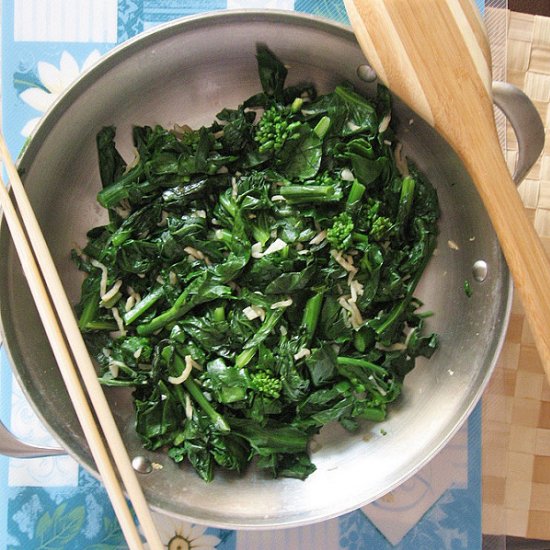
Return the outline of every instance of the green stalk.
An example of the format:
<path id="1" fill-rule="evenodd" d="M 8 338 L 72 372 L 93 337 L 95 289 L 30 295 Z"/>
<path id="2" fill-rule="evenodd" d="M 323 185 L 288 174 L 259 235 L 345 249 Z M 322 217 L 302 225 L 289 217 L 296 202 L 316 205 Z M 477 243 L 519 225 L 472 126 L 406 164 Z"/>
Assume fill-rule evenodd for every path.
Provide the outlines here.
<path id="1" fill-rule="evenodd" d="M 123 315 L 123 319 L 126 325 L 130 324 L 140 317 L 162 297 L 164 292 L 162 287 L 157 287 L 148 294 L 133 307 Z"/>
<path id="2" fill-rule="evenodd" d="M 115 206 L 120 203 L 123 199 L 128 198 L 129 194 L 128 188 L 124 182 L 119 181 L 100 191 L 97 196 L 97 199 L 100 204 L 106 208 L 111 208 Z"/>
<path id="3" fill-rule="evenodd" d="M 386 411 L 382 409 L 370 408 L 363 410 L 360 416 L 366 420 L 377 422 L 382 422 L 386 417 Z"/>
<path id="4" fill-rule="evenodd" d="M 118 325 L 114 322 L 111 322 L 103 320 L 91 320 L 84 325 L 81 330 L 88 330 L 92 331 L 97 330 L 102 330 L 115 331 L 118 329 Z"/>
<path id="5" fill-rule="evenodd" d="M 323 116 L 316 125 L 312 131 L 322 140 L 325 136 L 329 129 L 331 124 L 331 119 L 327 116 Z"/>
<path id="6" fill-rule="evenodd" d="M 261 242 L 263 247 L 270 238 L 271 229 L 270 222 L 266 213 L 262 211 L 260 211 L 257 218 L 255 223 L 252 226 L 252 230 L 254 238 L 257 242 Z"/>
<path id="7" fill-rule="evenodd" d="M 99 308 L 99 297 L 94 293 L 86 302 L 83 308 L 80 316 L 78 321 L 78 325 L 81 330 L 86 330 L 95 318 Z"/>
<path id="8" fill-rule="evenodd" d="M 137 332 L 140 336 L 147 336 L 167 325 L 169 323 L 178 319 L 187 313 L 193 306 L 192 300 L 188 301 L 189 294 L 185 289 L 178 297 L 171 307 L 164 311 L 149 322 L 142 325 L 138 325 Z"/>
<path id="9" fill-rule="evenodd" d="M 172 321 L 175 320 L 185 314 L 188 310 L 188 308 L 184 307 L 188 295 L 187 291 L 183 291 L 171 307 L 147 323 L 138 326 L 136 330 L 139 335 L 145 336 L 151 334 L 160 329 Z"/>
<path id="10" fill-rule="evenodd" d="M 245 343 L 243 351 L 237 356 L 235 366 L 238 368 L 242 368 L 248 364 L 253 358 L 259 346 L 273 331 L 286 310 L 283 308 L 279 308 L 274 310 L 269 310 L 262 324 L 256 332 L 254 336 Z"/>
<path id="11" fill-rule="evenodd" d="M 407 220 L 410 214 L 414 198 L 415 184 L 415 180 L 410 176 L 406 176 L 402 182 L 398 211 L 396 219 L 396 225 L 402 226 Z"/>
<path id="12" fill-rule="evenodd" d="M 306 303 L 302 320 L 302 327 L 304 327 L 306 335 L 306 345 L 310 344 L 316 331 L 323 302 L 324 295 L 324 291 L 320 291 L 310 297 Z"/>
<path id="13" fill-rule="evenodd" d="M 352 239 L 357 242 L 369 243 L 369 239 L 368 235 L 356 232 L 353 232 L 352 235 Z"/>
<path id="14" fill-rule="evenodd" d="M 362 353 L 366 350 L 367 344 L 367 340 L 364 333 L 361 331 L 357 331 L 354 335 L 354 345 L 355 349 L 361 353 Z"/>
<path id="15" fill-rule="evenodd" d="M 181 293 L 171 307 L 166 310 L 148 322 L 138 325 L 136 329 L 138 334 L 142 336 L 146 336 L 153 333 L 183 316 L 198 305 L 220 298 L 228 296 L 231 292 L 231 288 L 220 285 L 213 285 L 206 275 L 198 277 L 187 286 Z"/>
<path id="16" fill-rule="evenodd" d="M 337 189 L 332 185 L 289 185 L 280 187 L 279 192 L 290 204 L 325 202 L 339 199 Z"/>
<path id="17" fill-rule="evenodd" d="M 358 138 L 349 143 L 349 149 L 350 152 L 368 159 L 371 160 L 375 159 L 376 156 L 371 144 L 366 140 L 362 138 Z"/>
<path id="18" fill-rule="evenodd" d="M 337 356 L 337 365 L 343 365 L 356 366 L 366 368 L 383 376 L 387 374 L 387 370 L 369 361 L 362 359 L 353 358 L 344 356 Z"/>
<path id="19" fill-rule="evenodd" d="M 194 400 L 207 415 L 211 420 L 215 427 L 222 432 L 230 432 L 230 427 L 222 415 L 217 412 L 205 396 L 199 387 L 190 375 L 185 379 L 182 384 L 171 385 L 179 401 L 185 406 L 185 395 L 182 386 L 183 385 Z M 181 373 L 185 368 L 185 364 L 183 358 L 177 353 L 173 353 L 173 361 Z"/>
<path id="20" fill-rule="evenodd" d="M 239 369 L 245 367 L 253 358 L 256 352 L 256 346 L 248 349 L 243 350 L 237 357 L 235 362 L 235 366 Z"/>
<path id="21" fill-rule="evenodd" d="M 391 310 L 386 317 L 382 323 L 374 326 L 370 325 L 375 331 L 379 335 L 383 334 L 399 317 L 403 312 L 408 304 L 410 300 L 410 295 L 408 295 Z"/>
<path id="22" fill-rule="evenodd" d="M 114 247 L 119 247 L 131 237 L 132 233 L 132 229 L 127 227 L 122 226 L 115 231 L 111 237 L 110 242 Z"/>
<path id="23" fill-rule="evenodd" d="M 237 212 L 236 204 L 231 195 L 232 191 L 233 190 L 229 189 L 227 191 L 219 195 L 219 201 L 222 206 L 231 216 L 235 216 Z"/>
<path id="24" fill-rule="evenodd" d="M 427 264 L 431 257 L 436 244 L 436 239 L 429 236 L 425 238 L 429 241 L 428 242 L 425 248 L 422 262 L 408 285 L 407 294 L 388 314 L 382 323 L 376 326 L 376 324 L 370 325 L 375 331 L 379 335 L 383 334 L 387 328 L 391 326 L 399 317 L 403 312 L 410 302 L 417 285 L 424 271 Z M 417 223 L 422 224 L 419 220 Z"/>
<path id="25" fill-rule="evenodd" d="M 355 203 L 361 199 L 366 190 L 365 185 L 361 184 L 356 178 L 351 186 L 347 201 L 347 205 L 351 205 Z"/>
<path id="26" fill-rule="evenodd" d="M 296 97 L 293 101 L 290 107 L 291 112 L 293 113 L 297 113 L 302 108 L 303 104 L 303 99 L 300 97 Z"/>
<path id="27" fill-rule="evenodd" d="M 216 322 L 220 322 L 225 321 L 226 317 L 225 313 L 225 309 L 223 306 L 219 306 L 214 309 L 213 316 L 213 320 Z"/>
<path id="28" fill-rule="evenodd" d="M 135 181 L 143 172 L 143 166 L 138 165 L 125 174 L 116 182 L 102 189 L 97 195 L 98 202 L 105 208 L 111 208 L 119 204 L 121 200 L 129 197 L 129 184 Z"/>
<path id="29" fill-rule="evenodd" d="M 226 433 L 231 431 L 231 428 L 223 416 L 216 411 L 195 382 L 190 376 L 183 383 L 183 384 L 193 399 L 208 416 L 214 424 L 215 428 L 222 432 Z M 185 400 L 182 389 L 180 385 L 173 386 L 181 402 L 185 405 Z"/>

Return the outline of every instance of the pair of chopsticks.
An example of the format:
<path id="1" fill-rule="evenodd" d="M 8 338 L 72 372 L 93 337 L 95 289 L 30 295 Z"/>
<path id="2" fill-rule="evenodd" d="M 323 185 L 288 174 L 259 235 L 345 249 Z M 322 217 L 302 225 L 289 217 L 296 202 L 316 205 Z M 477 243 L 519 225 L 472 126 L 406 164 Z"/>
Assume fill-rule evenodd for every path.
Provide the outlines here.
<path id="1" fill-rule="evenodd" d="M 156 550 L 164 548 L 154 523 L 148 506 L 109 406 L 97 377 L 96 371 L 89 355 L 55 265 L 17 170 L 10 156 L 4 137 L 0 134 L 0 157 L 5 168 L 15 201 L 13 202 L 4 182 L 0 176 L 0 203 L 32 295 L 63 379 L 90 448 L 98 470 L 130 549 L 143 549 L 142 540 L 124 494 L 121 481 L 125 488 L 149 548 Z"/>

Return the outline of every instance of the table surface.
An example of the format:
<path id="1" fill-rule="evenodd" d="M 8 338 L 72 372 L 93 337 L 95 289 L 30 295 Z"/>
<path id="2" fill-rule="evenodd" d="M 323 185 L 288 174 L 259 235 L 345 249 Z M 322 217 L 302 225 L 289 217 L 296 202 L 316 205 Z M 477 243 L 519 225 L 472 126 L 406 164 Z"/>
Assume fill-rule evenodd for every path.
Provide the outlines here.
<path id="1" fill-rule="evenodd" d="M 499 362 L 483 400 L 483 524 L 485 533 L 506 533 L 516 536 L 550 540 L 550 388 L 544 374 L 520 301 L 515 299 L 506 340 Z M 545 125 L 547 135 L 550 124 L 550 17 L 514 12 L 510 12 L 507 27 L 507 80 L 525 91 L 535 104 Z M 527 213 L 543 242 L 546 252 L 550 251 L 550 145 L 548 141 L 540 158 L 519 188 Z M 506 149 L 510 168 L 514 165 L 517 155 L 517 141 L 512 131 L 508 127 Z M 550 12 L 550 3 L 545 2 L 546 10 Z"/>
<path id="2" fill-rule="evenodd" d="M 504 535 L 550 540 L 550 389 L 544 377 L 519 300 L 515 300 L 508 335 L 500 360 L 481 404 L 449 446 L 425 469 L 397 491 L 363 509 L 324 524 L 281 532 L 237 532 L 159 520 L 164 538 L 178 529 L 195 545 L 223 550 L 250 548 L 362 548 L 367 544 L 373 548 L 480 548 L 481 532 L 497 536 L 487 539 L 491 548 L 507 548 Z M 46 32 L 44 25 L 26 26 L 15 15 L 39 0 L 13 0 L 3 2 L 4 29 L 7 14 L 13 17 L 13 37 L 3 36 L 3 64 L 2 68 L 4 123 L 13 130 L 8 136 L 13 151 L 18 151 L 40 110 L 40 104 L 24 101 L 33 85 L 20 76 L 38 76 L 37 62 L 45 62 L 60 70 L 64 53 L 71 55 L 78 68 L 128 36 L 167 17 L 182 16 L 182 4 L 188 12 L 217 7 L 279 7 L 343 18 L 341 0 L 318 2 L 286 0 L 253 2 L 142 0 L 103 0 L 94 4 L 112 24 L 104 27 L 101 39 L 90 35 L 88 42 L 47 38 L 32 41 L 32 33 Z M 47 538 L 60 524 L 66 528 L 66 542 L 54 548 L 90 547 L 102 540 L 103 548 L 122 548 L 122 539 L 102 487 L 68 457 L 27 461 L 0 459 L 0 548 L 39 548 L 38 533 Z M 490 20 L 498 78 L 504 77 L 524 90 L 532 98 L 548 128 L 550 117 L 550 18 L 512 12 Z M 550 252 L 550 152 L 548 146 L 519 189 L 525 206 L 546 248 Z M 0 401 L 0 419 L 9 421 L 13 430 L 22 438 L 46 445 L 50 436 L 39 429 L 19 389 L 10 376 L 5 356 L 0 354 L 0 396 L 6 396 L 9 388 L 10 401 Z M 513 133 L 504 126 L 505 149 L 511 168 L 516 160 L 517 144 Z M 89 9 L 92 0 L 58 0 L 66 4 Z M 12 59 L 5 59 L 6 45 L 19 53 Z M 449 474 L 449 462 L 455 464 Z"/>

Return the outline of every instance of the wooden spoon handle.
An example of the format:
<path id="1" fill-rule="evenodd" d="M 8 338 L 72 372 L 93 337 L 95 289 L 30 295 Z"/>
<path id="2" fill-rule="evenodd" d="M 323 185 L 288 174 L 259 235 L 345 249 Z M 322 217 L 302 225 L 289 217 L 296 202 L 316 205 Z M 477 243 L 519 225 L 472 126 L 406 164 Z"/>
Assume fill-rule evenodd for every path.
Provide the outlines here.
<path id="1" fill-rule="evenodd" d="M 467 170 L 476 183 L 479 193 L 491 220 L 513 278 L 515 287 L 520 297 L 547 377 L 550 382 L 550 261 L 532 224 L 527 218 L 523 204 L 514 184 L 497 141 L 485 139 L 482 147 L 472 147 L 466 155 L 461 155 Z M 483 121 L 475 128 L 479 140 L 491 129 L 483 130 Z"/>
<path id="2" fill-rule="evenodd" d="M 460 127 L 448 126 L 449 118 L 456 118 L 460 125 L 473 123 L 480 116 L 492 115 L 491 87 L 492 83 L 490 48 L 479 12 L 470 0 L 343 0 L 357 39 L 370 64 L 376 72 L 380 80 L 427 122 L 439 130 L 447 137 L 446 130 L 455 135 L 460 132 Z"/>
<path id="3" fill-rule="evenodd" d="M 479 13 L 471 0 L 344 0 L 355 34 L 367 58 L 383 82 L 398 96 L 437 130 L 457 152 L 476 186 L 498 237 L 524 308 L 547 376 L 550 382 L 550 264 L 540 241 L 528 219 L 503 157 L 495 127 L 491 94 L 491 62 L 489 45 Z"/>

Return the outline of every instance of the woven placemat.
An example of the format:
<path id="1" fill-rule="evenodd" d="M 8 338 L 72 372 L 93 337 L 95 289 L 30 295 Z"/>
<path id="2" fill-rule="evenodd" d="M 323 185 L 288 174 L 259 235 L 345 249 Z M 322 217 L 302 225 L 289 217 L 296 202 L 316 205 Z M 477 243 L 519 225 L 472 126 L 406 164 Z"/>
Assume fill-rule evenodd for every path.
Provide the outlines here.
<path id="1" fill-rule="evenodd" d="M 520 300 L 515 297 L 507 337 L 497 366 L 483 399 L 483 531 L 487 534 L 509 535 L 550 540 L 550 387 L 545 377 Z M 550 122 L 550 18 L 512 12 L 508 12 L 507 45 L 507 80 L 519 87 L 531 98 L 540 113 L 549 136 Z M 550 139 L 541 156 L 519 188 L 527 212 L 543 242 L 546 251 L 550 254 Z M 506 136 L 506 153 L 509 166 L 513 168 L 517 158 L 517 139 L 509 127 Z"/>

